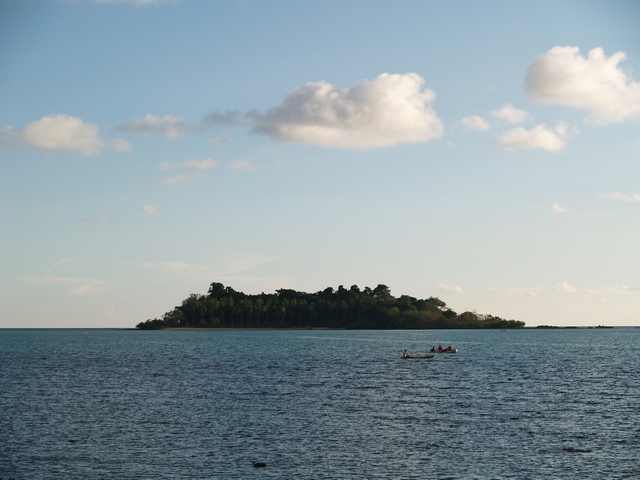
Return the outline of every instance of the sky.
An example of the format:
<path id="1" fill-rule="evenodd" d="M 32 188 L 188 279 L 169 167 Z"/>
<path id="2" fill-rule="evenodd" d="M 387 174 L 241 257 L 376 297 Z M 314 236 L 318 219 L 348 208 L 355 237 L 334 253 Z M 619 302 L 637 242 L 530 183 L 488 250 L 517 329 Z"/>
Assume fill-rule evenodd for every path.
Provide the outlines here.
<path id="1" fill-rule="evenodd" d="M 438 297 L 457 312 L 470 311 L 524 321 L 528 325 L 640 325 L 640 3 L 633 1 L 352 1 L 46 0 L 0 0 L 0 327 L 131 327 L 147 319 L 160 317 L 193 293 L 205 294 L 213 281 L 252 294 L 287 288 L 314 293 L 327 287 L 387 285 L 394 296 Z"/>

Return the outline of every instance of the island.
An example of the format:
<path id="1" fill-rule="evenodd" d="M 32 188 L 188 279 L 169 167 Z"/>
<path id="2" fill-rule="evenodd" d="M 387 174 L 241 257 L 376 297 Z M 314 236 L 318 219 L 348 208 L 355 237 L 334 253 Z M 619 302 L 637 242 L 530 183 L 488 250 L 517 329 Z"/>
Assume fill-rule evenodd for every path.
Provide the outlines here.
<path id="1" fill-rule="evenodd" d="M 307 293 L 289 289 L 280 289 L 272 294 L 245 294 L 215 281 L 210 286 L 206 295 L 192 294 L 161 318 L 149 319 L 135 327 L 142 330 L 156 330 L 170 328 L 318 328 L 341 329 L 441 329 L 464 328 L 520 328 L 525 326 L 524 322 L 466 311 L 459 314 L 446 306 L 445 302 L 435 297 L 420 299 L 407 295 L 394 297 L 386 285 L 380 284 L 373 289 L 366 287 L 361 290 L 356 284 L 347 289 L 340 285 L 336 291 L 331 287 L 315 293 Z"/>

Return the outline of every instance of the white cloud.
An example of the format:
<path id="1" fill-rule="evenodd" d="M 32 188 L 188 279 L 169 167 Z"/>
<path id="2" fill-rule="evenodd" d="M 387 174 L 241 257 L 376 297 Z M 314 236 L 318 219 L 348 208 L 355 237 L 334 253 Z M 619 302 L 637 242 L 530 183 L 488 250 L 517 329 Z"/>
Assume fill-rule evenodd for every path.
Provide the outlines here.
<path id="1" fill-rule="evenodd" d="M 541 149 L 549 151 L 557 151 L 562 149 L 567 145 L 563 139 L 566 135 L 566 126 L 561 121 L 553 131 L 545 124 L 540 124 L 529 130 L 519 127 L 508 131 L 499 137 L 495 143 L 496 146 L 507 150 L 524 149 Z"/>
<path id="2" fill-rule="evenodd" d="M 157 216 L 157 208 L 154 206 L 148 204 L 144 204 L 139 207 L 139 208 L 141 212 L 145 214 L 153 217 Z"/>
<path id="3" fill-rule="evenodd" d="M 467 128 L 473 130 L 481 131 L 485 131 L 490 129 L 489 123 L 480 116 L 476 115 L 471 115 L 461 119 L 460 123 Z"/>
<path id="4" fill-rule="evenodd" d="M 248 171 L 254 171 L 258 169 L 253 164 L 248 161 L 244 160 L 234 160 L 229 163 L 228 168 L 233 170 Z"/>
<path id="5" fill-rule="evenodd" d="M 4 136 L 9 138 L 9 144 L 15 143 L 37 148 L 46 151 L 64 151 L 77 153 L 83 155 L 96 155 L 101 153 L 102 149 L 106 146 L 106 142 L 99 137 L 97 125 L 85 122 L 78 118 L 63 114 L 46 116 L 28 125 L 22 130 L 13 135 L 11 127 L 3 129 Z"/>
<path id="6" fill-rule="evenodd" d="M 602 48 L 597 48 L 590 50 L 587 58 L 580 55 L 578 47 L 564 47 L 556 46 L 533 61 L 527 70 L 526 81 L 527 92 L 533 99 L 543 103 L 564 105 L 588 111 L 593 122 L 597 124 L 605 124 L 640 117 L 640 82 L 633 82 L 617 65 L 626 58 L 625 52 L 617 52 L 607 58 Z"/>
<path id="7" fill-rule="evenodd" d="M 173 163 L 165 162 L 160 165 L 160 168 L 164 170 L 188 170 L 201 171 L 214 169 L 219 167 L 219 163 L 211 158 L 200 160 L 187 160 L 181 163 Z"/>
<path id="8" fill-rule="evenodd" d="M 561 206 L 558 204 L 553 204 L 551 208 L 551 209 L 554 213 L 561 214 L 565 214 L 570 213 L 570 210 L 565 207 Z"/>
<path id="9" fill-rule="evenodd" d="M 577 288 L 574 286 L 566 282 L 561 282 L 556 285 L 556 290 L 567 293 L 573 293 L 577 292 Z"/>
<path id="10" fill-rule="evenodd" d="M 384 73 L 373 80 L 360 83 L 348 89 L 341 89 L 325 82 L 309 83 L 295 89 L 286 95 L 281 105 L 262 114 L 255 112 L 250 113 L 256 123 L 253 130 L 279 140 L 339 148 L 359 149 L 389 146 L 404 142 L 424 142 L 441 137 L 444 129 L 442 122 L 430 105 L 435 100 L 435 92 L 423 88 L 424 79 L 415 73 L 401 74 Z"/>
<path id="11" fill-rule="evenodd" d="M 615 192 L 617 193 L 605 194 L 600 194 L 600 198 L 609 198 L 621 201 L 637 203 L 640 203 L 640 194 L 633 194 L 629 195 Z"/>
<path id="12" fill-rule="evenodd" d="M 170 139 L 177 139 L 186 136 L 185 128 L 186 124 L 182 118 L 171 115 L 160 117 L 152 114 L 148 114 L 143 118 L 137 118 L 130 121 L 117 127 L 116 130 L 134 133 L 145 136 L 155 133 L 159 133 Z"/>
<path id="13" fill-rule="evenodd" d="M 87 156 L 98 155 L 107 147 L 119 152 L 125 152 L 131 150 L 131 144 L 125 140 L 118 138 L 112 141 L 105 141 L 99 136 L 98 125 L 86 122 L 79 118 L 64 114 L 54 114 L 42 118 L 29 124 L 22 130 L 15 132 L 11 126 L 0 129 L 0 146 L 15 146 L 19 145 L 36 148 L 44 151 L 55 152 L 71 152 Z"/>
<path id="14" fill-rule="evenodd" d="M 450 294 L 462 294 L 464 290 L 460 287 L 455 285 L 451 285 L 440 283 L 434 287 L 436 291 L 441 293 Z"/>
<path id="15" fill-rule="evenodd" d="M 530 116 L 528 112 L 515 108 L 511 103 L 507 103 L 500 108 L 496 110 L 491 111 L 491 114 L 498 119 L 506 121 L 513 124 L 517 124 L 524 123 Z"/>

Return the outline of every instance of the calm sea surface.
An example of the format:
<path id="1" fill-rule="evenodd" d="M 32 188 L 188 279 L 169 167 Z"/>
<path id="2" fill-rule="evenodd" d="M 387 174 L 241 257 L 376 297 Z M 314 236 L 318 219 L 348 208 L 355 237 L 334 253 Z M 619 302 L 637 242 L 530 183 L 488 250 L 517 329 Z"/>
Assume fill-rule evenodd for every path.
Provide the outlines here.
<path id="1" fill-rule="evenodd" d="M 45 479 L 486 479 L 605 479 L 640 478 L 640 328 L 496 331 L 234 331 L 0 330 L 0 479 L 30 480 Z M 439 344 L 457 346 L 459 354 L 439 355 L 431 360 L 400 360 L 403 349 L 418 355 Z M 253 468 L 253 462 L 266 462 L 266 468 Z"/>

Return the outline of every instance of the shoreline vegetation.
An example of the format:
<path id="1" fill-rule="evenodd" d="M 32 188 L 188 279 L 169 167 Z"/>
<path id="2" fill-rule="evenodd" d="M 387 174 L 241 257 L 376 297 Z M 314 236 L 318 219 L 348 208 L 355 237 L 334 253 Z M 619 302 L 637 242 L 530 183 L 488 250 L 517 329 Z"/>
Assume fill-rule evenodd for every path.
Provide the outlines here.
<path id="1" fill-rule="evenodd" d="M 467 311 L 459 314 L 446 306 L 445 302 L 435 297 L 420 299 L 406 295 L 394 297 L 387 286 L 380 284 L 373 289 L 366 287 L 361 290 L 356 284 L 346 290 L 341 284 L 336 291 L 331 287 L 316 293 L 309 293 L 288 289 L 279 289 L 273 294 L 245 294 L 221 283 L 213 282 L 206 295 L 192 294 L 160 318 L 149 319 L 135 326 L 141 330 L 180 329 L 227 329 L 231 328 L 278 329 L 464 329 L 492 328 L 496 329 L 521 328 L 525 326 L 524 322 Z"/>

